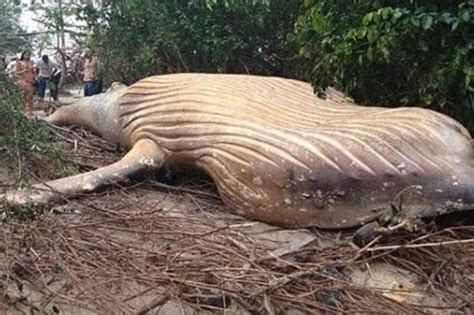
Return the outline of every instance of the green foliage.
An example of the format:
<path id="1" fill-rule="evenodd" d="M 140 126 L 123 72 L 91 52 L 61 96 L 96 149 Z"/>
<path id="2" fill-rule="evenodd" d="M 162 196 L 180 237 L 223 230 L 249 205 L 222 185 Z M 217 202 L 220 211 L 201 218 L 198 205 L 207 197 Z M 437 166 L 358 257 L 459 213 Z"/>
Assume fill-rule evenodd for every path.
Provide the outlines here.
<path id="1" fill-rule="evenodd" d="M 29 43 L 23 38 L 17 35 L 17 34 L 22 32 L 22 30 L 18 23 L 19 17 L 21 13 L 21 7 L 19 1 L 9 0 L 2 0 L 0 3 L 0 32 L 3 33 L 0 37 L 0 55 L 10 53 L 16 53 L 25 47 L 29 46 Z"/>
<path id="2" fill-rule="evenodd" d="M 41 47 L 49 44 L 53 38 L 52 34 L 56 34 L 56 48 L 63 48 L 66 44 L 66 33 L 70 36 L 73 41 L 80 41 L 77 36 L 85 35 L 81 33 L 82 25 L 79 25 L 71 18 L 75 16 L 77 12 L 77 7 L 82 2 L 76 3 L 78 1 L 72 0 L 64 4 L 65 0 L 60 0 L 53 3 L 48 3 L 32 1 L 29 10 L 33 11 L 37 15 L 36 22 L 40 23 L 47 32 L 36 37 L 36 41 L 41 51 Z"/>
<path id="3" fill-rule="evenodd" d="M 306 69 L 314 84 L 319 87 L 332 85 L 343 89 L 360 102 L 367 104 L 387 105 L 392 106 L 409 104 L 428 107 L 448 113 L 465 123 L 470 129 L 474 129 L 474 53 L 474 1 L 431 1 L 391 0 L 315 1 L 307 0 L 295 27 L 295 33 L 292 39 L 300 48 L 300 67 Z"/>
<path id="4" fill-rule="evenodd" d="M 15 172 L 19 184 L 29 179 L 30 176 L 46 177 L 66 175 L 77 172 L 77 168 L 75 165 L 63 160 L 62 156 L 63 154 L 62 150 L 51 133 L 42 125 L 25 117 L 19 109 L 21 99 L 18 91 L 14 85 L 0 71 L 0 154 Z"/>
<path id="5" fill-rule="evenodd" d="M 106 81 L 121 81 L 129 84 L 147 75 L 182 71 L 244 73 L 275 75 L 310 80 L 319 91 L 330 85 L 343 90 L 363 104 L 391 106 L 408 105 L 423 106 L 442 111 L 456 118 L 474 131 L 474 76 L 473 37 L 474 1 L 390 0 L 199 0 L 188 1 L 109 0 L 102 6 L 84 5 L 79 7 L 78 13 L 91 32 L 88 42 L 99 56 Z"/>
<path id="6" fill-rule="evenodd" d="M 230 1 L 155 1 L 147 0 L 143 1 L 133 0 L 127 1 L 111 0 L 103 7 L 97 9 L 90 5 L 83 8 L 79 14 L 82 20 L 86 21 L 93 33 L 89 41 L 91 45 L 98 54 L 103 66 L 105 78 L 109 81 L 121 81 L 129 83 L 148 75 L 160 73 L 183 71 L 214 72 L 244 72 L 270 74 L 283 74 L 288 63 L 282 60 L 289 55 L 285 40 L 287 34 L 293 29 L 293 21 L 301 1 L 289 0 L 259 1 Z"/>

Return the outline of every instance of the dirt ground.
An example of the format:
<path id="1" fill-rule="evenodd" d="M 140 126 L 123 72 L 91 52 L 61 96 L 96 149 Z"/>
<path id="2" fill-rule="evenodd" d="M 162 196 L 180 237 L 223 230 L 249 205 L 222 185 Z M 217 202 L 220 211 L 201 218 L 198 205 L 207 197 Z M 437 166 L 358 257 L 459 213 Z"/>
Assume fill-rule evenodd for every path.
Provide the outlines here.
<path id="1" fill-rule="evenodd" d="M 100 192 L 71 199 L 53 207 L 17 209 L 15 213 L 3 208 L 4 221 L 0 230 L 0 311 L 5 314 L 324 314 L 343 313 L 414 314 L 474 314 L 474 229 L 472 215 L 454 216 L 426 223 L 425 231 L 395 235 L 383 243 L 379 242 L 361 249 L 353 245 L 351 238 L 353 231 L 287 230 L 247 220 L 229 213 L 220 200 L 212 183 L 204 177 L 163 171 L 147 178 L 134 179 L 119 186 L 110 187 Z M 123 152 L 81 128 L 51 128 L 67 146 L 66 158 L 78 164 L 83 171 L 105 165 L 119 158 Z M 0 160 L 0 189 L 7 187 L 16 178 Z M 64 104 L 78 98 L 77 89 L 61 97 Z"/>

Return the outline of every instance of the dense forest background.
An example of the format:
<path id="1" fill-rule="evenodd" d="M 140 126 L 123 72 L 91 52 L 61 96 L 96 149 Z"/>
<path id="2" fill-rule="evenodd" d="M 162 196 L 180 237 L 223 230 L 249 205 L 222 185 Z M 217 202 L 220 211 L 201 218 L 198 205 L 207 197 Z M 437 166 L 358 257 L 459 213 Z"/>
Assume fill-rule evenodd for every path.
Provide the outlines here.
<path id="1" fill-rule="evenodd" d="M 121 81 L 129 84 L 148 75 L 183 71 L 241 73 L 275 75 L 311 81 L 318 93 L 330 85 L 342 90 L 363 104 L 391 106 L 408 105 L 421 106 L 441 111 L 453 116 L 474 130 L 474 1 L 416 0 L 164 0 L 113 0 L 87 1 L 63 1 L 60 14 L 53 9 L 47 11 L 46 18 L 53 31 L 66 32 L 68 27 L 63 14 L 74 15 L 85 25 L 82 33 L 76 35 L 97 53 L 102 63 L 102 74 L 106 82 Z M 18 1 L 6 0 L 0 6 L 2 32 L 11 33 L 20 32 L 13 23 Z M 0 49 L 14 46 L 17 50 L 22 43 L 16 36 L 5 36 L 0 42 Z"/>

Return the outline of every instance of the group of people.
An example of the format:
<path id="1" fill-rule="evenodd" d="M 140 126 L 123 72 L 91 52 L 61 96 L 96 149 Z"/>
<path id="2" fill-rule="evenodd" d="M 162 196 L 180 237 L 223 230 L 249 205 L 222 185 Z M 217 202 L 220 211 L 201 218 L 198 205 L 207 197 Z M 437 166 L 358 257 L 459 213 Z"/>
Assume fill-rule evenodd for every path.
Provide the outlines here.
<path id="1" fill-rule="evenodd" d="M 2 67 L 15 83 L 22 92 L 24 105 L 27 112 L 31 113 L 33 109 L 33 100 L 35 93 L 40 99 L 44 99 L 48 87 L 51 97 L 54 101 L 58 101 L 59 83 L 62 75 L 60 66 L 45 54 L 34 64 L 31 58 L 31 53 L 25 50 L 21 55 L 19 59 L 13 60 L 7 65 L 2 58 Z M 98 64 L 97 58 L 92 54 L 90 50 L 86 50 L 84 54 L 85 60 L 80 73 L 83 77 L 84 96 L 91 96 L 100 93 L 102 90 L 101 82 L 98 78 L 97 70 Z"/>

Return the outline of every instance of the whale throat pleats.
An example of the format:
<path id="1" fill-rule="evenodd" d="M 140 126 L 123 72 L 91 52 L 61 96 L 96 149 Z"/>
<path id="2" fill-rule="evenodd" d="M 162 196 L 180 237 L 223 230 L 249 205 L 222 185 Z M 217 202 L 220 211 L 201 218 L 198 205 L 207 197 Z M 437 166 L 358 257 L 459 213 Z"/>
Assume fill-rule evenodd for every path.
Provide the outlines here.
<path id="1" fill-rule="evenodd" d="M 326 101 L 315 96 L 310 85 L 302 82 L 280 78 L 238 75 L 186 74 L 156 76 L 144 79 L 129 87 L 120 100 L 120 121 L 132 144 L 143 138 L 149 138 L 168 150 L 179 160 L 188 160 L 207 171 L 214 179 L 225 197 L 241 205 L 257 205 L 267 203 L 265 187 L 273 185 L 285 190 L 289 172 L 300 178 L 336 178 L 342 182 L 349 180 L 371 180 L 385 176 L 400 177 L 409 174 L 423 175 L 428 172 L 449 173 L 452 167 L 451 158 L 453 150 L 461 155 L 470 153 L 464 150 L 464 141 L 469 141 L 468 132 L 458 132 L 462 126 L 445 116 L 425 110 L 406 108 L 391 109 L 359 106 L 341 95 L 331 96 Z M 458 140 L 448 141 L 452 135 Z"/>

